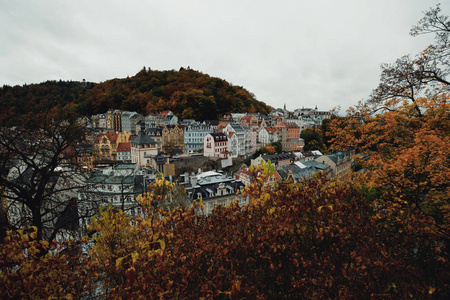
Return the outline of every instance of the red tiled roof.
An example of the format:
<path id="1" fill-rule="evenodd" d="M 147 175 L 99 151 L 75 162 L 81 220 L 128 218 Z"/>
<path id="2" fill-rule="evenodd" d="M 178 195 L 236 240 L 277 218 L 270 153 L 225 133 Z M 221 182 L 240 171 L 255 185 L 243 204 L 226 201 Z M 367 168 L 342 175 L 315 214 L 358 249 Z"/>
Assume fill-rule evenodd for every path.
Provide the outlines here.
<path id="1" fill-rule="evenodd" d="M 109 141 L 114 142 L 117 140 L 118 134 L 114 132 L 107 131 L 106 133 L 99 134 L 97 137 L 97 141 L 99 141 L 104 137 L 102 136 L 106 136 L 109 140 Z"/>
<path id="2" fill-rule="evenodd" d="M 277 129 L 275 128 L 269 127 L 264 128 L 266 129 L 266 130 L 269 134 L 273 134 L 277 132 Z"/>
<path id="3" fill-rule="evenodd" d="M 252 116 L 245 116 L 243 117 L 239 120 L 244 121 L 246 121 L 244 122 L 250 123 L 251 121 L 254 117 Z"/>
<path id="4" fill-rule="evenodd" d="M 131 143 L 129 142 L 125 143 L 119 143 L 117 147 L 117 150 L 115 151 L 131 151 Z"/>
<path id="5" fill-rule="evenodd" d="M 298 128 L 300 127 L 296 124 L 292 122 L 283 122 L 285 123 L 281 123 L 288 128 Z"/>

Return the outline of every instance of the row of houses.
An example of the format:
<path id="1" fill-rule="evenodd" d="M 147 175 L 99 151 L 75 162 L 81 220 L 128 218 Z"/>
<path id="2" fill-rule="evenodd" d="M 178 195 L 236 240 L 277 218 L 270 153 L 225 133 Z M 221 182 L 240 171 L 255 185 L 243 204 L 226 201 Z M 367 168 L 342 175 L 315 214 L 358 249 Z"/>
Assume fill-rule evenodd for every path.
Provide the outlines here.
<path id="1" fill-rule="evenodd" d="M 293 153 L 285 153 L 270 155 L 263 155 L 251 160 L 251 165 L 257 166 L 264 162 L 270 162 L 275 166 L 275 170 L 272 176 L 270 184 L 277 180 L 290 179 L 295 182 L 301 182 L 309 180 L 313 178 L 314 174 L 320 172 L 329 177 L 343 178 L 350 172 L 353 162 L 352 155 L 354 155 L 354 151 L 338 152 L 332 154 L 324 155 L 319 151 L 301 151 Z M 254 175 L 247 165 L 243 165 L 235 174 L 235 178 L 241 180 L 246 185 L 250 184 Z"/>
<path id="2" fill-rule="evenodd" d="M 323 118 L 313 115 L 293 115 L 284 110 L 275 110 L 270 115 L 250 114 L 232 114 L 224 117 L 220 120 L 212 120 L 201 122 L 188 119 L 179 122 L 177 117 L 170 111 L 165 111 L 155 114 L 144 116 L 134 112 L 115 110 L 109 110 L 107 113 L 91 116 L 91 126 L 98 132 L 112 132 L 119 135 L 126 135 L 130 140 L 130 135 L 137 135 L 144 132 L 156 141 L 159 151 L 167 153 L 176 149 L 179 153 L 187 153 L 200 152 L 204 150 L 205 136 L 210 133 L 225 133 L 229 142 L 229 150 L 233 157 L 248 155 L 257 149 L 274 142 L 281 142 L 284 151 L 301 151 L 303 141 L 300 138 L 300 134 L 303 129 L 309 127 L 315 127 L 321 124 Z M 110 159 L 117 159 L 114 146 L 104 146 L 105 151 L 110 149 Z M 115 144 L 116 136 L 106 134 L 110 144 Z M 329 116 L 323 112 L 320 112 L 320 116 Z M 119 147 L 126 151 L 128 147 Z M 124 141 L 118 141 L 117 144 Z M 315 112 L 319 113 L 316 108 Z"/>

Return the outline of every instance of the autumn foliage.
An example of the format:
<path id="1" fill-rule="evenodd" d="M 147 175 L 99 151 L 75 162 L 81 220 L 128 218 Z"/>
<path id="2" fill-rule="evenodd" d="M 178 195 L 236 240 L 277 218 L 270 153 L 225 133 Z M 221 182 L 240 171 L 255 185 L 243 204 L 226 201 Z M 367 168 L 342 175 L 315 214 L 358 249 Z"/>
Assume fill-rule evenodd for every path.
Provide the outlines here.
<path id="1" fill-rule="evenodd" d="M 335 118 L 326 124 L 326 144 L 329 149 L 356 149 L 355 170 L 344 181 L 326 178 L 321 173 L 308 182 L 271 181 L 273 166 L 264 164 L 252 169 L 254 179 L 244 192 L 251 204 L 241 208 L 237 202 L 227 207 L 217 206 L 210 215 L 203 215 L 201 200 L 190 208 L 183 207 L 175 200 L 183 194 L 175 185 L 159 178 L 137 199 L 142 209 L 134 218 L 112 207 L 104 207 L 89 227 L 89 237 L 55 246 L 39 239 L 35 228 L 8 232 L 0 247 L 0 294 L 2 299 L 36 298 L 179 299 L 450 299 L 449 227 L 450 211 L 449 195 L 450 121 L 448 95 L 441 92 L 450 86 L 444 79 L 447 73 L 434 70 L 448 60 L 439 55 L 442 64 L 433 64 L 433 60 L 403 61 L 404 70 L 395 65 L 384 68 L 381 84 L 370 101 L 349 110 L 346 117 Z M 182 107 L 194 98 L 198 107 L 213 105 L 211 96 L 233 88 L 213 80 L 215 87 L 205 93 L 195 90 L 177 92 L 174 72 L 164 72 L 160 78 L 152 71 L 144 69 L 133 78 L 134 83 L 114 80 L 106 84 L 112 87 L 111 93 L 93 88 L 90 105 L 98 110 L 110 103 L 120 103 L 130 109 L 151 99 L 150 111 L 168 97 L 184 116 L 192 115 L 189 107 Z M 448 18 L 440 16 L 439 7 L 427 14 L 418 28 L 421 32 L 448 22 Z M 448 52 L 448 34 L 441 35 L 441 47 L 428 49 L 434 56 Z M 122 95 L 131 88 L 141 90 L 123 102 Z M 411 96 L 418 86 L 427 97 Z M 248 104 L 244 90 L 234 94 Z M 439 87 L 437 94 L 429 85 L 430 80 Z M 191 70 L 181 70 L 179 76 L 188 76 Z M 174 83 L 161 88 L 161 80 Z M 225 101 L 227 107 L 235 109 L 232 102 Z M 198 82 L 211 79 L 199 76 Z"/>
<path id="2" fill-rule="evenodd" d="M 134 76 L 121 79 L 116 78 L 99 83 L 49 81 L 38 84 L 32 84 L 20 86 L 6 86 L 0 87 L 0 106 L 5 110 L 9 111 L 11 116 L 22 116 L 30 113 L 45 112 L 54 108 L 74 110 L 83 115 L 89 115 L 103 113 L 112 108 L 138 112 L 144 114 L 157 113 L 164 110 L 172 110 L 180 120 L 187 118 L 201 121 L 218 119 L 224 115 L 234 112 L 253 112 L 268 113 L 271 107 L 260 101 L 256 100 L 254 95 L 242 87 L 233 85 L 224 80 L 194 70 L 182 68 L 178 71 L 173 70 L 163 71 L 151 70 L 145 67 Z"/>
<path id="3" fill-rule="evenodd" d="M 69 299 L 77 298 L 81 295 L 89 295 L 93 289 L 89 280 L 91 274 L 89 271 L 88 258 L 86 254 L 81 252 L 79 246 L 73 241 L 68 241 L 61 245 L 56 249 L 54 245 L 49 245 L 48 241 L 42 241 L 36 240 L 37 236 L 37 228 L 31 228 L 28 232 L 20 230 L 14 232 L 9 231 L 2 244 L 0 244 L 0 294 L 2 299 L 41 299 L 45 298 L 50 299 L 62 298 Z M 57 252 L 49 253 L 42 255 L 50 249 L 57 250 Z"/>
<path id="4" fill-rule="evenodd" d="M 253 194 L 254 200 L 251 206 L 241 208 L 236 204 L 226 208 L 218 206 L 209 217 L 198 213 L 200 208 L 165 210 L 152 204 L 153 200 L 149 193 L 138 198 L 142 205 L 142 215 L 133 218 L 111 208 L 103 211 L 90 228 L 95 234 L 89 260 L 80 254 L 70 257 L 63 252 L 38 258 L 34 253 L 36 241 L 26 244 L 21 234 L 10 235 L 1 247 L 2 258 L 0 278 L 2 295 L 13 299 L 17 293 L 32 293 L 46 297 L 48 291 L 59 297 L 69 294 L 79 297 L 87 293 L 114 298 L 218 298 L 229 299 L 252 298 L 270 299 L 279 298 L 362 298 L 375 297 L 398 298 L 437 296 L 441 297 L 448 293 L 449 263 L 442 235 L 438 232 L 435 220 L 422 210 L 415 208 L 406 209 L 394 203 L 379 207 L 354 185 L 318 176 L 315 180 L 300 184 L 281 182 L 273 189 L 264 189 L 259 194 Z M 33 280 L 31 284 L 25 284 L 26 280 Z M 35 270 L 47 270 L 41 274 Z M 50 280 L 45 276 L 55 276 Z"/>
<path id="5" fill-rule="evenodd" d="M 378 195 L 379 201 L 393 203 L 406 208 L 419 208 L 431 214 L 441 226 L 442 232 L 449 236 L 450 206 L 449 200 L 450 190 L 449 184 L 450 172 L 449 163 L 450 153 L 450 121 L 450 108 L 447 94 L 443 94 L 430 98 L 420 98 L 413 103 L 403 102 L 397 104 L 395 109 L 376 115 L 370 115 L 361 110 L 352 112 L 348 117 L 334 120 L 332 137 L 333 147 L 338 149 L 352 148 L 363 154 L 357 162 L 364 171 L 353 174 L 355 182 L 359 185 L 366 187 Z M 417 113 L 418 108 L 422 113 Z"/>

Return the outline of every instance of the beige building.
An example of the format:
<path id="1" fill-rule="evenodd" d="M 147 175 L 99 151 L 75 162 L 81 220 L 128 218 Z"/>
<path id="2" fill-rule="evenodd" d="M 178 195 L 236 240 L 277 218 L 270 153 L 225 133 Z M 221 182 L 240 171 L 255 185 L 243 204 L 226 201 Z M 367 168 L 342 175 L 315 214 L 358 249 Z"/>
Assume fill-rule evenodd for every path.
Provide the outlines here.
<path id="1" fill-rule="evenodd" d="M 347 175 L 351 170 L 353 159 L 351 158 L 352 152 L 348 151 L 349 152 L 338 152 L 334 154 L 320 156 L 314 160 L 318 162 L 330 166 L 332 171 L 331 173 L 333 177 L 341 178 Z"/>
<path id="2" fill-rule="evenodd" d="M 155 167 L 153 157 L 157 155 L 158 151 L 156 143 L 153 139 L 144 133 L 140 133 L 135 139 L 131 141 L 131 159 L 132 163 L 136 163 L 139 168 L 146 167 Z"/>

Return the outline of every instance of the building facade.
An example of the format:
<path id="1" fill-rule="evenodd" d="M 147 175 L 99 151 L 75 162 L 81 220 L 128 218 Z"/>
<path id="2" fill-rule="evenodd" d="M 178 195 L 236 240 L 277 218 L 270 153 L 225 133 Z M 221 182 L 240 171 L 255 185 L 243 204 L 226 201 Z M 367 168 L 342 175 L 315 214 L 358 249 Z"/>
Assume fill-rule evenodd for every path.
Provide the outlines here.
<path id="1" fill-rule="evenodd" d="M 204 140 L 205 136 L 209 133 L 213 133 L 214 131 L 213 126 L 209 124 L 195 122 L 189 124 L 184 127 L 184 138 L 185 148 L 187 153 L 191 153 L 195 151 L 203 151 L 204 144 Z"/>
<path id="2" fill-rule="evenodd" d="M 229 151 L 228 138 L 226 134 L 222 133 L 208 133 L 204 138 L 203 155 L 209 157 L 215 157 L 227 159 L 231 156 L 231 152 Z"/>

